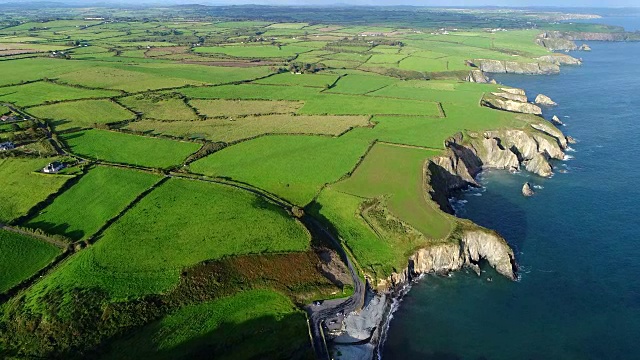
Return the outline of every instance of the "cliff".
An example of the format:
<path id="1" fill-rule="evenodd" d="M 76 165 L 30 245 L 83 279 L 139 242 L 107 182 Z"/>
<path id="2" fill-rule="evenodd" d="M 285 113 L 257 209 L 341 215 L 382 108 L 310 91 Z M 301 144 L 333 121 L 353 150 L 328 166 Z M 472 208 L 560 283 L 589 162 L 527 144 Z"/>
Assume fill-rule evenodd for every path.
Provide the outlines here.
<path id="1" fill-rule="evenodd" d="M 540 34 L 536 39 L 536 43 L 552 51 L 573 51 L 577 50 L 586 51 L 590 51 L 591 49 L 588 45 L 584 44 L 580 46 L 577 46 L 576 41 L 640 41 L 640 33 L 634 33 L 621 31 L 611 32 L 568 32 L 553 31 Z"/>
<path id="2" fill-rule="evenodd" d="M 514 129 L 487 131 L 481 134 L 472 132 L 465 135 L 459 133 L 449 139 L 445 143 L 447 150 L 444 155 L 429 160 L 425 169 L 425 176 L 431 197 L 445 212 L 454 213 L 448 200 L 452 191 L 478 185 L 474 178 L 482 170 L 487 168 L 504 169 L 516 172 L 523 165 L 526 170 L 547 178 L 553 174 L 550 159 L 563 159 L 566 140 L 561 132 L 551 125 L 541 124 L 534 124 L 528 129 Z M 446 242 L 438 243 L 417 250 L 408 260 L 408 267 L 401 272 L 392 274 L 389 279 L 381 281 L 377 284 L 379 288 L 392 288 L 402 285 L 416 275 L 428 273 L 441 273 L 458 270 L 464 267 L 469 267 L 479 272 L 478 262 L 484 259 L 501 274 L 511 279 L 516 279 L 517 268 L 512 250 L 504 239 L 497 233 L 474 224 L 466 220 L 458 219 L 458 226 Z"/>
<path id="3" fill-rule="evenodd" d="M 492 108 L 506 111 L 529 114 L 540 115 L 542 114 L 542 110 L 539 106 L 527 102 L 527 98 L 523 91 L 521 94 L 504 91 L 500 93 L 494 92 L 490 94 L 485 94 L 481 101 L 481 105 Z"/>
<path id="4" fill-rule="evenodd" d="M 543 61 L 535 62 L 524 62 L 510 61 L 486 59 L 476 59 L 471 62 L 482 71 L 486 73 L 507 73 L 531 75 L 537 75 L 556 74 L 560 72 L 560 68 L 558 64 Z"/>

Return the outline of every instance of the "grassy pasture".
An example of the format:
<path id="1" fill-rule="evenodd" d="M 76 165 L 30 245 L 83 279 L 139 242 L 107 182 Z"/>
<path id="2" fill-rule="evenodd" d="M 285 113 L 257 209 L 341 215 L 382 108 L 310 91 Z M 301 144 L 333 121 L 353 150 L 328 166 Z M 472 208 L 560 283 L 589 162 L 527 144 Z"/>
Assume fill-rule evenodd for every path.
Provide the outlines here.
<path id="1" fill-rule="evenodd" d="M 196 119 L 198 117 L 191 108 L 185 104 L 181 98 L 166 96 L 159 96 L 151 94 L 143 94 L 119 99 L 121 103 L 134 110 L 143 113 L 143 117 L 150 119 L 183 121 Z"/>
<path id="2" fill-rule="evenodd" d="M 336 74 L 292 74 L 287 72 L 285 73 L 279 74 L 255 81 L 256 84 L 275 85 L 302 86 L 324 88 L 334 83 L 338 77 Z"/>
<path id="3" fill-rule="evenodd" d="M 140 194 L 159 180 L 159 176 L 138 171 L 102 166 L 98 166 L 82 177 L 79 182 L 56 198 L 52 204 L 48 206 L 34 218 L 23 224 L 28 227 L 39 228 L 51 234 L 59 234 L 74 240 L 83 240 L 94 234 L 101 226 L 120 212 Z"/>
<path id="4" fill-rule="evenodd" d="M 56 247 L 40 240 L 0 229 L 0 293 L 2 293 L 29 277 L 52 261 L 61 251 Z"/>
<path id="5" fill-rule="evenodd" d="M 116 122 L 134 118 L 134 114 L 123 108 L 117 104 L 109 100 L 83 100 L 81 101 L 67 102 L 30 108 L 29 113 L 38 118 L 51 120 L 51 123 L 57 131 L 91 127 L 95 124 L 103 124 Z"/>
<path id="6" fill-rule="evenodd" d="M 250 116 L 233 119 L 210 119 L 202 121 L 174 121 L 170 122 L 152 121 L 141 121 L 128 124 L 127 129 L 158 134 L 170 135 L 183 138 L 203 138 L 214 141 L 232 142 L 267 134 L 315 134 L 336 136 L 354 127 L 369 125 L 369 118 L 365 116 L 297 115 L 277 115 Z"/>
<path id="7" fill-rule="evenodd" d="M 229 45 L 225 46 L 203 47 L 196 48 L 194 52 L 205 54 L 216 54 L 244 58 L 287 58 L 295 56 L 297 54 L 311 51 L 313 48 L 291 45 L 287 45 L 279 47 L 274 45 Z"/>
<path id="8" fill-rule="evenodd" d="M 202 304 L 186 306 L 156 322 L 148 325 L 131 337 L 112 344 L 113 351 L 104 359 L 152 358 L 157 359 L 185 359 L 192 358 L 203 351 L 216 353 L 216 359 L 291 358 L 292 352 L 307 346 L 309 341 L 304 314 L 294 306 L 288 298 L 278 293 L 267 290 L 250 290 Z"/>
<path id="9" fill-rule="evenodd" d="M 239 85 L 228 85 L 212 87 L 200 87 L 179 89 L 179 92 L 193 99 L 213 99 L 217 98 L 226 99 L 279 100 L 286 100 L 297 101 L 310 99 L 318 96 L 322 89 L 300 86 L 285 86 L 267 85 L 241 84 Z"/>
<path id="10" fill-rule="evenodd" d="M 324 92 L 333 93 L 358 94 L 363 94 L 384 88 L 398 81 L 398 80 L 388 77 L 369 74 L 347 74 L 339 79 L 335 86 Z"/>
<path id="11" fill-rule="evenodd" d="M 35 205 L 44 200 L 51 194 L 59 190 L 70 177 L 68 176 L 39 174 L 34 172 L 40 170 L 50 162 L 56 159 L 30 159 L 8 158 L 6 159 L 0 159 L 0 222 L 8 222 L 26 214 Z"/>
<path id="12" fill-rule="evenodd" d="M 380 98 L 352 95 L 331 95 L 327 94 L 313 99 L 308 100 L 300 111 L 301 114 L 323 114 L 346 115 L 369 114 L 394 115 L 411 115 L 433 117 L 441 117 L 437 103 L 414 100 L 384 98 Z"/>
<path id="13" fill-rule="evenodd" d="M 89 287 L 96 286 L 106 291 L 112 298 L 131 297 L 164 292 L 174 287 L 179 280 L 182 269 L 210 259 L 219 259 L 226 256 L 249 254 L 306 251 L 309 247 L 309 236 L 302 227 L 282 210 L 250 193 L 226 186 L 190 180 L 171 179 L 149 194 L 110 227 L 96 244 L 75 256 L 44 281 L 40 283 L 34 294 L 41 293 L 48 285 Z M 156 231 L 160 225 L 163 232 Z"/>
<path id="14" fill-rule="evenodd" d="M 109 90 L 91 90 L 55 84 L 48 82 L 37 82 L 20 85 L 0 88 L 0 101 L 13 103 L 21 107 L 39 105 L 47 102 L 56 101 L 84 99 L 111 97 L 119 94 L 118 92 Z"/>
<path id="15" fill-rule="evenodd" d="M 62 137 L 73 153 L 95 159 L 118 163 L 160 168 L 165 168 L 180 164 L 186 157 L 199 149 L 201 145 L 194 143 L 176 141 L 165 139 L 146 137 L 101 130 L 89 130 L 63 135 Z"/>
<path id="16" fill-rule="evenodd" d="M 369 144 L 369 139 L 350 136 L 353 131 L 338 138 L 311 136 L 270 136 L 236 144 L 190 164 L 190 168 L 193 172 L 214 176 L 226 176 L 249 183 L 277 194 L 299 205 L 304 205 L 311 201 L 318 190 L 326 183 L 335 181 L 352 169 Z"/>
<path id="17" fill-rule="evenodd" d="M 226 116 L 228 117 L 237 116 L 271 114 L 286 114 L 295 113 L 303 106 L 303 102 L 289 101 L 271 101 L 249 100 L 226 100 L 222 99 L 216 100 L 202 100 L 196 99 L 190 101 L 190 104 L 197 109 L 199 113 L 208 117 L 217 117 Z"/>

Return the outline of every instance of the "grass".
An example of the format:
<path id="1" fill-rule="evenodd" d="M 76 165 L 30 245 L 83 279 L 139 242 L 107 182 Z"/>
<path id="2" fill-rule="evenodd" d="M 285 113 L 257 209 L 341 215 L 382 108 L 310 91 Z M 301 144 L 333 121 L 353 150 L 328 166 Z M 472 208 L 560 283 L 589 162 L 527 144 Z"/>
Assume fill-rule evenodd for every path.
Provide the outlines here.
<path id="1" fill-rule="evenodd" d="M 377 90 L 397 82 L 397 80 L 392 78 L 370 74 L 348 74 L 348 75 L 341 77 L 335 86 L 328 90 L 328 92 L 344 93 L 349 94 L 363 94 Z"/>
<path id="2" fill-rule="evenodd" d="M 119 99 L 121 103 L 134 110 L 143 114 L 144 118 L 162 120 L 195 120 L 197 117 L 193 110 L 187 106 L 181 98 L 168 96 L 143 94 Z"/>
<path id="3" fill-rule="evenodd" d="M 166 168 L 180 164 L 191 154 L 200 148 L 200 144 L 163 139 L 139 136 L 110 131 L 98 130 L 89 130 L 68 134 L 61 135 L 72 152 L 89 158 L 111 162 L 158 168 Z"/>
<path id="4" fill-rule="evenodd" d="M 46 82 L 36 82 L 22 85 L 0 88 L 0 101 L 13 103 L 19 106 L 28 106 L 39 105 L 47 102 L 69 100 L 110 97 L 118 94 L 118 92 L 107 90 L 91 90 L 62 85 Z"/>
<path id="5" fill-rule="evenodd" d="M 213 141 L 233 142 L 266 134 L 315 134 L 336 136 L 354 127 L 369 126 L 369 118 L 365 116 L 344 116 L 302 115 L 298 116 L 290 115 L 266 115 L 264 116 L 249 116 L 231 119 L 212 119 L 201 121 L 173 121 L 169 122 L 153 121 L 141 121 L 128 124 L 126 128 L 131 130 L 155 134 L 169 135 L 186 139 L 201 138 Z"/>
<path id="6" fill-rule="evenodd" d="M 233 45 L 209 47 L 199 47 L 194 50 L 198 53 L 207 54 L 219 54 L 233 57 L 250 58 L 287 58 L 295 56 L 297 54 L 306 52 L 313 49 L 294 45 L 287 45 L 279 47 L 272 45 L 237 45 Z"/>
<path id="7" fill-rule="evenodd" d="M 212 117 L 227 116 L 227 117 L 249 115 L 275 114 L 294 113 L 298 111 L 303 106 L 303 102 L 287 101 L 264 101 L 254 100 L 250 101 L 244 100 L 226 100 L 222 99 L 216 100 L 200 100 L 196 99 L 190 101 L 190 104 L 197 109 L 199 113 L 208 117 Z"/>
<path id="8" fill-rule="evenodd" d="M 213 176 L 224 176 L 249 183 L 277 194 L 299 205 L 304 205 L 311 201 L 320 188 L 326 183 L 335 181 L 352 169 L 369 144 L 367 140 L 349 136 L 343 136 L 339 138 L 331 138 L 312 136 L 269 136 L 242 143 L 226 148 L 207 157 L 190 164 L 190 169 L 195 172 Z"/>
<path id="9" fill-rule="evenodd" d="M 0 159 L 0 222 L 9 222 L 25 214 L 34 206 L 44 200 L 53 193 L 57 192 L 70 177 L 57 175 L 47 175 L 34 172 L 40 170 L 47 164 L 56 159 L 30 159 L 9 158 L 5 159 Z"/>
<path id="10" fill-rule="evenodd" d="M 279 74 L 255 81 L 256 84 L 274 85 L 301 86 L 324 88 L 334 83 L 339 76 L 335 74 L 292 74 L 288 72 L 286 73 Z"/>
<path id="11" fill-rule="evenodd" d="M 28 278 L 51 262 L 61 251 L 57 247 L 33 238 L 0 229 L 0 293 L 4 292 Z"/>
<path id="12" fill-rule="evenodd" d="M 383 98 L 376 98 L 352 95 L 325 95 L 306 101 L 300 112 L 302 114 L 323 114 L 346 115 L 386 114 L 387 115 L 411 115 L 433 117 L 440 117 L 439 109 L 436 103 L 423 101 L 401 99 Z"/>
<path id="13" fill-rule="evenodd" d="M 39 228 L 51 234 L 59 234 L 74 240 L 81 240 L 86 239 L 100 229 L 107 221 L 115 216 L 136 198 L 140 194 L 159 180 L 159 176 L 138 171 L 111 167 L 98 166 L 82 177 L 79 182 L 56 198 L 52 204 L 48 206 L 34 218 L 25 223 L 26 227 Z"/>
<path id="14" fill-rule="evenodd" d="M 309 248 L 309 237 L 302 227 L 282 210 L 250 193 L 226 186 L 189 180 L 171 179 L 150 193 L 109 228 L 95 245 L 77 255 L 40 284 L 45 287 L 49 284 L 59 286 L 99 287 L 115 298 L 133 297 L 164 292 L 174 287 L 179 280 L 182 269 L 199 263 L 205 260 L 212 260 L 234 255 L 304 251 Z M 156 231 L 161 226 L 162 232 Z"/>
<path id="15" fill-rule="evenodd" d="M 269 290 L 252 290 L 239 293 L 235 295 L 196 305 L 186 306 L 156 322 L 149 324 L 131 337 L 117 341 L 111 345 L 112 351 L 104 359 L 152 358 L 157 359 L 184 359 L 197 357 L 203 353 L 216 354 L 216 358 L 225 359 L 286 358 L 292 358 L 300 348 L 308 347 L 309 341 L 304 314 L 294 306 L 287 297 Z"/>
<path id="16" fill-rule="evenodd" d="M 52 126 L 58 131 L 89 128 L 98 124 L 105 124 L 132 119 L 135 115 L 110 100 L 84 100 L 34 107 L 29 109 L 29 113 L 38 118 L 51 120 Z"/>

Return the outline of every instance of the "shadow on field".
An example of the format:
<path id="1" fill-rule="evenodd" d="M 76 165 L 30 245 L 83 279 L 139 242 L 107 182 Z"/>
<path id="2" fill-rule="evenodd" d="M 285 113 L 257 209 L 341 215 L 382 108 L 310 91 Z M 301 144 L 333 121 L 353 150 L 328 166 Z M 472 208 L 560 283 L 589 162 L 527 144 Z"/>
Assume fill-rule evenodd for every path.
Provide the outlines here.
<path id="1" fill-rule="evenodd" d="M 215 330 L 194 336 L 191 324 L 185 323 L 166 327 L 159 321 L 152 323 L 130 336 L 125 336 L 114 342 L 106 351 L 102 359 L 160 359 L 309 359 L 313 359 L 313 353 L 309 341 L 305 315 L 301 313 L 295 313 L 279 318 L 272 316 L 265 316 L 241 323 L 221 323 Z M 163 341 L 179 343 L 171 348 L 159 349 Z"/>
<path id="2" fill-rule="evenodd" d="M 85 234 L 85 232 L 81 230 L 74 230 L 68 231 L 71 225 L 66 223 L 54 223 L 43 221 L 35 221 L 27 223 L 28 227 L 41 229 L 49 234 L 56 234 L 64 236 L 73 240 L 79 240 L 83 238 Z"/>

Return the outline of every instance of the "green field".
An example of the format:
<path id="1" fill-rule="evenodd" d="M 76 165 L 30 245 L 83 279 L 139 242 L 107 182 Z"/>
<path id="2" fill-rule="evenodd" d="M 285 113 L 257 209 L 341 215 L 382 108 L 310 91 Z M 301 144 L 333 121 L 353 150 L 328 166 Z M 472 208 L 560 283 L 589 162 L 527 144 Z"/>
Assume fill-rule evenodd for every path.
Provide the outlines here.
<path id="1" fill-rule="evenodd" d="M 42 229 L 48 233 L 63 235 L 74 240 L 86 239 L 95 233 L 101 226 L 120 212 L 140 194 L 159 180 L 158 176 L 147 173 L 119 168 L 99 166 L 91 170 L 81 178 L 79 182 L 59 196 L 34 218 L 28 221 L 25 226 Z"/>
<path id="2" fill-rule="evenodd" d="M 95 245 L 79 254 L 49 277 L 42 285 L 53 284 L 60 286 L 100 287 L 115 298 L 132 297 L 162 292 L 172 288 L 178 281 L 182 269 L 208 259 L 219 259 L 225 256 L 290 251 L 305 251 L 309 246 L 309 237 L 302 227 L 279 208 L 258 198 L 252 194 L 226 186 L 189 180 L 172 179 L 153 191 L 105 231 L 102 238 Z M 158 226 L 162 226 L 163 232 L 157 232 Z M 43 290 L 35 289 L 34 295 Z M 244 228 L 242 232 L 236 231 L 240 227 Z"/>
<path id="3" fill-rule="evenodd" d="M 126 129 L 158 135 L 168 135 L 188 139 L 207 139 L 212 141 L 233 142 L 248 139 L 267 134 L 312 134 L 337 136 L 355 127 L 369 126 L 369 116 L 345 116 L 301 115 L 297 116 L 282 115 L 246 116 L 245 117 L 224 119 L 220 118 L 201 121 L 172 121 L 168 122 L 144 120 L 128 124 Z"/>
<path id="4" fill-rule="evenodd" d="M 122 121 L 132 119 L 135 115 L 110 100 L 85 100 L 83 101 L 78 101 L 61 103 L 30 108 L 29 111 L 33 116 L 43 119 L 50 119 L 52 124 L 55 129 L 60 131 L 64 130 L 88 128 L 100 124 L 104 124 Z"/>
<path id="5" fill-rule="evenodd" d="M 61 251 L 56 247 L 40 240 L 6 231 L 0 229 L 0 293 L 4 292 L 28 278 L 51 262 Z"/>
<path id="6" fill-rule="evenodd" d="M 162 95 L 157 96 L 144 94 L 118 99 L 121 103 L 137 112 L 143 113 L 144 118 L 160 120 L 193 120 L 197 117 L 193 110 L 186 105 L 182 99 L 170 96 Z"/>
<path id="7" fill-rule="evenodd" d="M 255 81 L 254 83 L 258 84 L 273 85 L 302 86 L 324 88 L 334 83 L 337 79 L 339 75 L 326 73 L 318 74 L 299 74 L 283 73 Z"/>
<path id="8" fill-rule="evenodd" d="M 216 54 L 225 55 L 233 57 L 250 58 L 287 58 L 312 50 L 311 48 L 304 47 L 293 45 L 287 45 L 279 47 L 272 45 L 230 45 L 228 46 L 202 47 L 195 48 L 197 53 L 210 54 Z"/>
<path id="9" fill-rule="evenodd" d="M 102 98 L 116 95 L 119 93 L 108 90 L 90 90 L 55 84 L 47 82 L 36 82 L 22 85 L 0 88 L 0 101 L 13 103 L 19 106 L 30 106 L 42 104 L 48 102 L 95 98 Z"/>
<path id="10" fill-rule="evenodd" d="M 58 191 L 70 177 L 59 175 L 51 175 L 36 173 L 49 163 L 56 159 L 26 159 L 9 158 L 5 159 L 0 159 L 0 222 L 8 222 L 26 214 L 32 207 L 44 200 L 50 195 Z"/>
<path id="11" fill-rule="evenodd" d="M 288 114 L 295 113 L 304 105 L 302 102 L 288 101 L 264 101 L 254 100 L 250 101 L 234 100 L 200 100 L 196 99 L 189 102 L 191 105 L 197 109 L 199 113 L 208 117 L 226 117 L 250 115 L 277 114 Z"/>
<path id="12" fill-rule="evenodd" d="M 204 353 L 215 353 L 217 359 L 293 358 L 290 350 L 308 347 L 309 343 L 304 314 L 294 306 L 287 297 L 268 290 L 252 290 L 210 302 L 185 307 L 147 326 L 130 338 L 120 340 L 111 345 L 112 351 L 104 359 L 129 359 L 133 357 L 139 359 L 190 359 Z"/>
<path id="13" fill-rule="evenodd" d="M 146 137 L 110 131 L 98 130 L 88 130 L 64 135 L 62 137 L 72 151 L 79 155 L 98 160 L 149 167 L 166 168 L 182 163 L 186 157 L 200 148 L 199 144 L 188 142 L 175 141 L 166 139 Z"/>
<path id="14" fill-rule="evenodd" d="M 369 74 L 349 74 L 340 78 L 340 79 L 334 87 L 329 90 L 329 92 L 352 94 L 363 94 L 384 88 L 398 81 L 388 77 Z"/>

